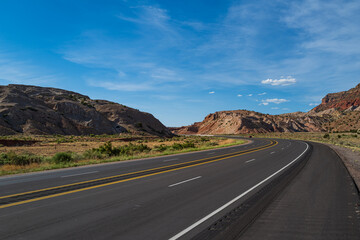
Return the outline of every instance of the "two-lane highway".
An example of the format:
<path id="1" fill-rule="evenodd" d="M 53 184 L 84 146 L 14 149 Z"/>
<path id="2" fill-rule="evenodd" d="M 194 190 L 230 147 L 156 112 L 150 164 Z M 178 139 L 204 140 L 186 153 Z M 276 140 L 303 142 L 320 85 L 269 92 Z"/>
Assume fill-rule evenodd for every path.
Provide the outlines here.
<path id="1" fill-rule="evenodd" d="M 308 151 L 309 145 L 303 142 L 282 140 L 260 140 L 245 145 L 185 154 L 84 167 L 5 177 L 0 178 L 0 239 L 179 239 L 190 239 L 235 207 L 239 205 L 296 161 Z"/>

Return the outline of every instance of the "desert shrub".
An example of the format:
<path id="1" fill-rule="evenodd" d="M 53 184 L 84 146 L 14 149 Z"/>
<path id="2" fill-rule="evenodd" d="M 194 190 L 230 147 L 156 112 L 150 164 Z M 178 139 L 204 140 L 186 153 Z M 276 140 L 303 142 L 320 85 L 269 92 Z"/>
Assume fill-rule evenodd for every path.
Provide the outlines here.
<path id="1" fill-rule="evenodd" d="M 171 145 L 171 149 L 176 150 L 180 150 L 188 148 L 195 148 L 195 146 L 194 142 L 188 141 L 184 142 L 186 143 L 173 143 L 175 144 Z"/>
<path id="2" fill-rule="evenodd" d="M 105 157 L 106 156 L 97 151 L 94 151 L 91 149 L 86 151 L 85 152 L 83 155 L 84 158 L 87 159 L 101 159 Z"/>
<path id="3" fill-rule="evenodd" d="M 162 152 L 166 151 L 169 147 L 167 145 L 163 144 L 155 146 L 153 150 L 155 151 Z"/>
<path id="4" fill-rule="evenodd" d="M 206 143 L 206 146 L 215 146 L 220 145 L 216 142 L 210 142 Z"/>
<path id="5" fill-rule="evenodd" d="M 56 164 L 67 163 L 73 162 L 74 160 L 73 154 L 70 152 L 59 152 L 55 154 L 52 159 Z"/>
<path id="6" fill-rule="evenodd" d="M 201 137 L 201 139 L 199 139 L 203 142 L 207 142 L 211 140 L 207 137 Z"/>
<path id="7" fill-rule="evenodd" d="M 327 133 L 323 135 L 323 138 L 330 138 L 330 135 Z"/>
<path id="8" fill-rule="evenodd" d="M 32 163 L 41 163 L 43 159 L 42 157 L 34 155 L 35 154 L 20 154 L 20 155 L 13 152 L 8 152 L 10 153 L 4 153 L 0 154 L 0 165 L 8 164 L 15 165 L 22 165 L 20 166 L 28 165 Z"/>
<path id="9" fill-rule="evenodd" d="M 147 146 L 148 145 L 142 144 L 134 144 L 130 143 L 130 144 L 118 147 L 113 147 L 111 142 L 106 142 L 105 144 L 97 148 L 94 148 L 86 152 L 84 156 L 90 158 L 99 158 L 115 156 L 124 155 L 132 155 L 136 153 L 147 152 L 148 152 L 152 149 Z"/>
<path id="10" fill-rule="evenodd" d="M 338 139 L 339 138 L 343 137 L 341 135 L 337 135 Z"/>

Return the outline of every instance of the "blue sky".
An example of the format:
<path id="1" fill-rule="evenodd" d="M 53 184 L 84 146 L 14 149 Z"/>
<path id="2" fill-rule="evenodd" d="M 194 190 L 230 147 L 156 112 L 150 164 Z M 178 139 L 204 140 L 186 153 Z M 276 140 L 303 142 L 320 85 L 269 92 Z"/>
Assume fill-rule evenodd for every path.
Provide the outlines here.
<path id="1" fill-rule="evenodd" d="M 187 125 L 203 119 L 206 115 L 215 111 L 245 109 L 274 114 L 308 110 L 318 103 L 325 94 L 350 89 L 360 82 L 360 1 L 320 0 L 291 1 L 279 0 L 240 1 L 220 0 L 145 1 L 97 0 L 88 1 L 50 0 L 2 0 L 0 4 L 0 84 L 27 84 L 61 88 L 82 93 L 96 99 L 106 99 L 151 113 L 167 126 Z"/>

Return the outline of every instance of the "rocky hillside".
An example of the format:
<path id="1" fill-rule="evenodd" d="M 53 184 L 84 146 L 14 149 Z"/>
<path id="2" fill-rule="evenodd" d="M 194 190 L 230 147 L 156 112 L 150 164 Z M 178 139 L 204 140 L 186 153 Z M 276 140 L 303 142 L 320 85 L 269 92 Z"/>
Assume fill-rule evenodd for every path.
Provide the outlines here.
<path id="1" fill-rule="evenodd" d="M 311 111 L 315 112 L 320 112 L 325 110 L 334 109 L 340 111 L 344 111 L 349 109 L 349 111 L 357 110 L 360 111 L 360 84 L 358 84 L 355 88 L 349 89 L 351 90 L 336 93 L 332 93 L 328 94 L 322 99 L 322 103 L 316 107 Z"/>
<path id="2" fill-rule="evenodd" d="M 201 122 L 197 122 L 192 125 L 172 129 L 175 134 L 228 134 L 282 132 L 311 132 L 334 131 L 352 131 L 360 129 L 360 84 L 354 88 L 344 92 L 329 94 L 323 99 L 321 104 L 307 113 L 299 112 L 277 115 L 264 114 L 252 111 L 241 110 L 229 111 L 223 111 L 210 114 Z"/>
<path id="3" fill-rule="evenodd" d="M 317 132 L 326 130 L 322 127 L 324 119 L 317 116 L 306 116 L 302 117 L 287 115 L 272 115 L 264 114 L 252 111 L 240 110 L 234 111 L 223 111 L 210 114 L 201 122 L 194 123 L 193 125 L 182 127 L 175 130 L 174 132 L 178 134 L 230 134 L 253 133 L 284 132 Z"/>
<path id="4" fill-rule="evenodd" d="M 60 89 L 21 85 L 10 85 L 6 86 L 0 86 L 0 135 L 7 135 L 23 133 L 28 134 L 54 134 L 75 135 L 98 134 L 114 134 L 128 132 L 142 133 L 161 136 L 172 136 L 172 133 L 158 120 L 153 115 L 112 102 L 103 100 L 92 100 L 87 96 L 77 93 Z"/>

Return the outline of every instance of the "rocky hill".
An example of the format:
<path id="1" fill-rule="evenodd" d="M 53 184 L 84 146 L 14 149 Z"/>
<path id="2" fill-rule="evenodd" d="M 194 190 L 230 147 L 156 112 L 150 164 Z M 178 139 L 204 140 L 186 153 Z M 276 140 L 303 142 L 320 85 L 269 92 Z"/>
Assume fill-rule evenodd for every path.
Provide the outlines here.
<path id="1" fill-rule="evenodd" d="M 299 112 L 277 115 L 264 114 L 252 111 L 243 110 L 227 111 L 223 111 L 210 114 L 201 122 L 197 122 L 191 125 L 172 129 L 174 133 L 179 134 L 238 134 L 278 132 L 311 132 L 334 131 L 347 131 L 360 129 L 360 84 L 354 88 L 347 91 L 329 94 L 323 98 L 322 103 L 307 113 Z"/>
<path id="2" fill-rule="evenodd" d="M 52 134 L 75 135 L 100 134 L 114 134 L 126 132 L 131 132 L 148 134 L 162 136 L 172 136 L 172 133 L 158 120 L 153 115 L 109 101 L 101 100 L 92 100 L 87 96 L 77 93 L 60 89 L 21 85 L 9 85 L 7 86 L 0 86 L 0 135 L 7 135 L 23 133 L 28 134 Z"/>
<path id="3" fill-rule="evenodd" d="M 315 116 L 306 116 L 302 117 L 291 115 L 274 115 L 264 114 L 252 111 L 242 110 L 237 110 L 233 111 L 222 111 L 207 115 L 203 121 L 195 123 L 192 125 L 179 128 L 173 131 L 178 134 L 229 134 L 252 133 L 284 132 L 313 132 L 326 131 L 322 126 L 325 120 L 321 117 Z"/>
<path id="4" fill-rule="evenodd" d="M 355 88 L 349 89 L 351 90 L 336 93 L 332 93 L 328 94 L 322 99 L 322 103 L 316 107 L 311 111 L 315 112 L 320 112 L 325 110 L 334 109 L 339 111 L 343 111 L 347 110 L 351 111 L 355 110 L 360 111 L 360 84 L 358 84 Z"/>

